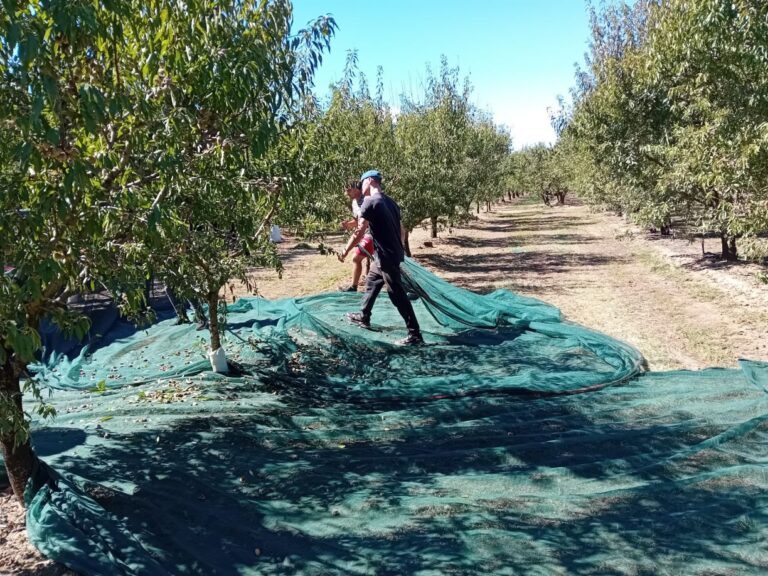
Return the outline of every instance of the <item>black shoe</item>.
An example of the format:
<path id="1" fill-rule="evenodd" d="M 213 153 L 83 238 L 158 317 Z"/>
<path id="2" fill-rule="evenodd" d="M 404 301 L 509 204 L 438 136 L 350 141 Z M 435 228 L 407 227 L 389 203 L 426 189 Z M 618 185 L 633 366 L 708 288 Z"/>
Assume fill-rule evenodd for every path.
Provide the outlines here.
<path id="1" fill-rule="evenodd" d="M 349 313 L 346 316 L 348 320 L 352 323 L 360 326 L 366 328 L 370 328 L 370 320 L 363 315 L 363 314 L 359 312 Z"/>
<path id="2" fill-rule="evenodd" d="M 424 344 L 423 337 L 418 333 L 409 333 L 406 338 L 395 341 L 395 344 L 399 346 L 412 346 Z"/>
<path id="3" fill-rule="evenodd" d="M 349 286 L 339 286 L 339 291 L 344 292 L 357 292 L 357 286 L 351 285 Z"/>
<path id="4" fill-rule="evenodd" d="M 200 331 L 208 328 L 208 324 L 206 320 L 201 320 L 197 322 L 196 327 L 196 331 Z"/>

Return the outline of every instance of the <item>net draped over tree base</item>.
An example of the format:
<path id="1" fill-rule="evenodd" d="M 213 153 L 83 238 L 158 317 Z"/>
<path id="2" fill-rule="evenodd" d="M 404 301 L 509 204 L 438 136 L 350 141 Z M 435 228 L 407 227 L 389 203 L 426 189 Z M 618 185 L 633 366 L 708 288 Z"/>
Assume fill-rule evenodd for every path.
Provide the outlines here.
<path id="1" fill-rule="evenodd" d="M 359 294 L 336 293 L 275 301 L 244 299 L 229 307 L 225 347 L 242 372 L 237 376 L 215 375 L 205 361 L 205 335 L 167 320 L 138 331 L 116 319 L 80 351 L 57 355 L 53 338 L 35 376 L 49 386 L 58 417 L 34 425 L 33 442 L 42 463 L 27 491 L 30 540 L 46 555 L 84 574 L 597 574 L 763 574 L 768 565 L 768 364 L 743 361 L 740 369 L 646 373 L 639 352 L 625 343 L 562 320 L 558 309 L 502 290 L 482 296 L 449 285 L 409 260 L 402 266 L 407 284 L 420 296 L 414 303 L 427 345 L 400 349 L 390 342 L 405 335 L 404 323 L 383 294 L 374 308 L 371 331 L 347 323 L 343 316 L 359 307 Z"/>

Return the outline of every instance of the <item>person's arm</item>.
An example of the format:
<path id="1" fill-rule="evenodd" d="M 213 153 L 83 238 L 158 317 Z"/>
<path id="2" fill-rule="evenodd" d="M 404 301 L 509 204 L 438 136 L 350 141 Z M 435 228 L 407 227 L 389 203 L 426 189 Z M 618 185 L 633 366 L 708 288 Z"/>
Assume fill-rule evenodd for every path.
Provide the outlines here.
<path id="1" fill-rule="evenodd" d="M 349 220 L 343 221 L 342 226 L 343 229 L 349 231 L 353 230 L 357 227 L 360 216 L 360 206 L 357 200 L 353 199 L 351 202 L 351 208 L 354 218 Z"/>
<path id="2" fill-rule="evenodd" d="M 348 254 L 362 239 L 368 228 L 368 221 L 361 217 L 358 221 L 358 225 L 353 234 L 350 238 L 342 252 L 337 256 L 342 263 Z"/>
<path id="3" fill-rule="evenodd" d="M 357 219 L 349 219 L 351 220 L 346 220 L 341 223 L 342 230 L 343 229 L 349 231 L 355 229 L 357 224 Z"/>

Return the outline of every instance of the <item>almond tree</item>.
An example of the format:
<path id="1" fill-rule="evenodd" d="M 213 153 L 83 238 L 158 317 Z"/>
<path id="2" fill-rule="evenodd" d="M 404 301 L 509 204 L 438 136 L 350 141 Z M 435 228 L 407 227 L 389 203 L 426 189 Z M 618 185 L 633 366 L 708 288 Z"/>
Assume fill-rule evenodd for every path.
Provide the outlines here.
<path id="1" fill-rule="evenodd" d="M 768 219 L 768 161 L 766 72 L 768 60 L 764 47 L 768 41 L 768 5 L 759 0 L 643 0 L 631 4 L 619 3 L 593 12 L 592 44 L 585 69 L 578 74 L 573 109 L 567 119 L 558 146 L 578 169 L 572 183 L 587 200 L 625 213 L 638 222 L 665 229 L 674 221 L 694 231 L 720 234 L 723 259 L 737 259 L 737 239 L 752 241 L 754 257 L 764 256 L 768 249 L 758 250 Z"/>
<path id="2" fill-rule="evenodd" d="M 0 285 L 0 442 L 11 485 L 20 501 L 34 463 L 20 384 L 39 399 L 41 386 L 26 371 L 40 350 L 39 326 L 44 317 L 78 336 L 86 332 L 88 320 L 66 306 L 67 296 L 87 290 L 108 288 L 125 312 L 137 311 L 143 303 L 141 287 L 156 253 L 179 255 L 164 272 L 182 289 L 206 296 L 215 315 L 217 289 L 243 266 L 243 258 L 270 259 L 260 234 L 290 189 L 272 148 L 290 128 L 297 98 L 310 85 L 312 73 L 334 29 L 333 21 L 323 17 L 299 34 L 291 34 L 291 7 L 288 1 L 195 0 L 182 5 L 171 0 L 98 2 L 53 0 L 5 1 L 0 12 L 0 127 L 0 257 L 4 270 Z M 213 329 L 212 346 L 218 345 L 218 331 Z M 45 415 L 51 409 L 37 405 Z"/>
<path id="3" fill-rule="evenodd" d="M 283 0 L 268 3 L 232 1 L 207 5 L 197 23 L 185 10 L 172 11 L 158 31 L 152 30 L 139 39 L 156 56 L 146 70 L 159 94 L 151 102 L 164 148 L 162 156 L 168 165 L 155 185 L 151 239 L 155 268 L 180 297 L 194 298 L 208 304 L 212 353 L 220 348 L 219 295 L 223 286 L 233 277 L 249 283 L 247 272 L 249 266 L 280 265 L 268 235 L 270 226 L 282 208 L 282 222 L 301 216 L 289 210 L 291 195 L 300 193 L 301 165 L 292 150 L 301 149 L 301 117 L 314 71 L 334 31 L 334 21 L 321 17 L 308 28 L 292 35 L 291 2 Z M 163 43 L 171 30 L 175 43 Z"/>
<path id="4" fill-rule="evenodd" d="M 3 190 L 0 200 L 0 255 L 6 272 L 0 281 L 0 442 L 11 485 L 20 500 L 35 459 L 28 439 L 28 425 L 22 404 L 21 378 L 32 395 L 40 398 L 39 386 L 26 370 L 40 349 L 39 325 L 44 318 L 81 337 L 88 328 L 87 320 L 65 306 L 69 295 L 106 286 L 119 295 L 119 302 L 125 309 L 138 308 L 140 294 L 120 287 L 138 284 L 142 248 L 132 237 L 143 213 L 141 190 L 158 177 L 153 164 L 134 161 L 147 150 L 146 120 L 141 109 L 143 102 L 133 94 L 140 81 L 142 61 L 139 48 L 126 41 L 122 25 L 141 25 L 138 13 L 132 20 L 130 4 L 124 3 L 105 10 L 89 2 L 4 2 L 0 17 L 0 117 L 2 140 L 0 166 Z M 51 410 L 39 407 L 44 414 Z"/>

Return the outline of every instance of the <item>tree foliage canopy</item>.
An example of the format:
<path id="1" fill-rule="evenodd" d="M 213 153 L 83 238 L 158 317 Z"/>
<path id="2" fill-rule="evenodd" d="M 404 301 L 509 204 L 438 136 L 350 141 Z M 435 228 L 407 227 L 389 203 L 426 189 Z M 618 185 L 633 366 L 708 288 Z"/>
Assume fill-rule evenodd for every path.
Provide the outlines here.
<path id="1" fill-rule="evenodd" d="M 736 238 L 747 246 L 757 246 L 768 228 L 768 50 L 768 6 L 760 0 L 644 0 L 631 4 L 614 4 L 592 14 L 592 41 L 585 68 L 578 73 L 572 109 L 562 112 L 564 128 L 558 145 L 575 168 L 568 185 L 589 201 L 629 214 L 640 223 L 663 227 L 674 223 L 701 232 L 716 232 L 722 236 L 724 257 L 736 258 Z"/>
<path id="2" fill-rule="evenodd" d="M 215 307 L 220 286 L 233 276 L 243 276 L 245 263 L 269 261 L 264 226 L 293 189 L 286 174 L 286 162 L 273 152 L 293 131 L 316 67 L 336 25 L 330 18 L 322 18 L 293 35 L 290 1 L 196 0 L 182 4 L 168 0 L 140 2 L 134 0 L 21 2 L 4 0 L 0 14 L 0 174 L 0 258 L 6 272 L 0 280 L 0 376 L 0 437 L 15 492 L 19 495 L 31 464 L 18 382 L 40 347 L 39 326 L 44 317 L 80 337 L 89 328 L 86 318 L 66 305 L 68 295 L 107 288 L 126 312 L 137 311 L 143 303 L 142 284 L 149 273 L 155 273 L 186 294 L 198 294 Z M 212 325 L 212 345 L 218 345 L 218 333 Z M 25 381 L 36 390 L 33 378 Z"/>

